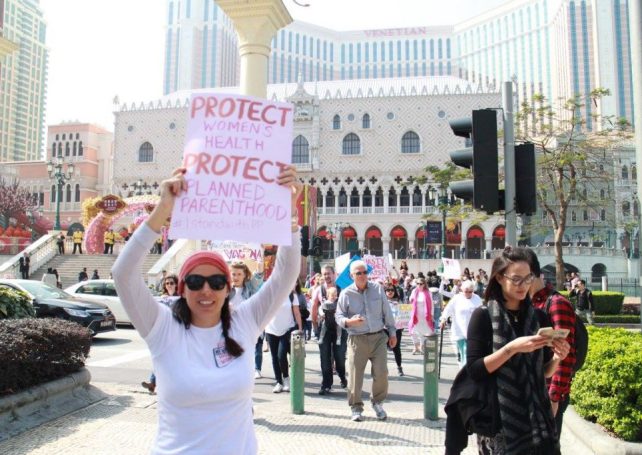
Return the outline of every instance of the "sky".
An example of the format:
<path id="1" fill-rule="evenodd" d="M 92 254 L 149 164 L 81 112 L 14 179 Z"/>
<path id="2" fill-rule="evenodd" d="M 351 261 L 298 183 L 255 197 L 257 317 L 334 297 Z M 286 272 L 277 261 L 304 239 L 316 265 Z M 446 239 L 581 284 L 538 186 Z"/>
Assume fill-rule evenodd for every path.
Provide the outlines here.
<path id="1" fill-rule="evenodd" d="M 163 60 L 167 0 L 39 0 L 47 25 L 47 45 L 49 53 L 46 125 L 70 121 L 98 124 L 113 132 L 113 101 L 116 95 L 121 104 L 155 100 L 162 96 Z M 426 25 L 448 25 L 459 22 L 507 1 L 505 0 L 381 0 L 299 0 L 299 3 L 310 3 L 309 7 L 299 7 L 291 0 L 283 0 L 293 18 L 337 30 L 351 30 L 406 27 Z"/>

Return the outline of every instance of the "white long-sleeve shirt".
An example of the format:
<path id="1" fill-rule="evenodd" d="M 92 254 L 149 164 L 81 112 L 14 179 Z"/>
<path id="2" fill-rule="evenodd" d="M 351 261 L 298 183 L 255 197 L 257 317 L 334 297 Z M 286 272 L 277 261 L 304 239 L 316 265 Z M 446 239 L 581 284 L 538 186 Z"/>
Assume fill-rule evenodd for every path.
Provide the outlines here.
<path id="1" fill-rule="evenodd" d="M 455 341 L 467 339 L 467 330 L 473 311 L 482 304 L 480 297 L 473 293 L 471 299 L 467 299 L 464 293 L 460 293 L 453 296 L 441 314 L 440 323 L 445 321 L 450 317 L 452 321 L 451 332 L 451 340 Z"/>
<path id="2" fill-rule="evenodd" d="M 299 233 L 293 233 L 292 246 L 279 248 L 274 272 L 260 290 L 233 312 L 229 334 L 245 351 L 239 358 L 231 357 L 225 349 L 221 323 L 211 328 L 200 328 L 193 325 L 188 329 L 174 318 L 169 308 L 157 302 L 145 284 L 142 271 L 142 261 L 159 235 L 143 223 L 137 230 L 119 256 L 112 270 L 118 294 L 130 319 L 148 345 L 151 352 L 158 389 L 158 431 L 152 454 L 214 453 L 221 454 L 256 454 L 257 442 L 253 427 L 251 394 L 253 390 L 254 348 L 258 336 L 292 289 L 300 268 Z"/>

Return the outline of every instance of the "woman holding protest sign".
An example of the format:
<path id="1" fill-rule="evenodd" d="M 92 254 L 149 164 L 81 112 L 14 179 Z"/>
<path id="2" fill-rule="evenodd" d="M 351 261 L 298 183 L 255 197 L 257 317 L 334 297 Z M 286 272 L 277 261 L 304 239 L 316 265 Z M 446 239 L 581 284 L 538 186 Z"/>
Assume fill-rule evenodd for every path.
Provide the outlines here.
<path id="1" fill-rule="evenodd" d="M 179 273 L 179 298 L 171 310 L 156 301 L 145 284 L 142 271 L 142 261 L 172 212 L 177 196 L 187 190 L 185 175 L 186 169 L 181 168 L 161 184 L 161 199 L 147 221 L 138 228 L 118 258 L 112 270 L 118 293 L 134 325 L 146 342 L 152 354 L 154 371 L 158 373 L 158 404 L 159 428 L 152 453 L 218 453 L 257 454 L 257 443 L 252 421 L 253 355 L 257 337 L 292 289 L 300 268 L 300 239 L 297 219 L 293 216 L 291 245 L 279 248 L 273 273 L 260 290 L 231 313 L 229 305 L 229 296 L 232 284 L 230 270 L 222 256 L 212 251 L 198 251 L 184 260 Z M 278 185 L 291 189 L 292 213 L 296 213 L 296 201 L 302 189 L 293 166 L 286 166 L 277 178 Z"/>

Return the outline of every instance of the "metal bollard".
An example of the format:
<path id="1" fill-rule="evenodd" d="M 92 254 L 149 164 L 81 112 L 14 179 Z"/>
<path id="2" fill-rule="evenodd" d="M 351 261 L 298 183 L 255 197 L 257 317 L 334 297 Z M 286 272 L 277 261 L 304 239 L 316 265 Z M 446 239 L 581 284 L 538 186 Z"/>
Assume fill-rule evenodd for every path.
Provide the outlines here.
<path id="1" fill-rule="evenodd" d="M 291 348 L 290 371 L 290 395 L 291 409 L 293 414 L 304 414 L 304 398 L 305 376 L 305 339 L 304 332 L 296 330 L 291 333 Z"/>
<path id="2" fill-rule="evenodd" d="M 424 338 L 424 419 L 438 420 L 438 368 L 437 364 L 438 360 L 438 338 L 437 334 L 433 334 Z"/>

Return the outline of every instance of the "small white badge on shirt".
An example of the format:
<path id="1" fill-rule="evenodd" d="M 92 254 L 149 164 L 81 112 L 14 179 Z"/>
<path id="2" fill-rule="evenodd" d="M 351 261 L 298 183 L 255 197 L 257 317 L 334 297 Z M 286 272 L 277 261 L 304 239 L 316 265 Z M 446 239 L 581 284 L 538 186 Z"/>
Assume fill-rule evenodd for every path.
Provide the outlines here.
<path id="1" fill-rule="evenodd" d="M 225 347 L 225 342 L 223 339 L 213 350 L 214 357 L 217 367 L 222 368 L 229 365 L 234 359 L 234 357 L 228 353 Z"/>

